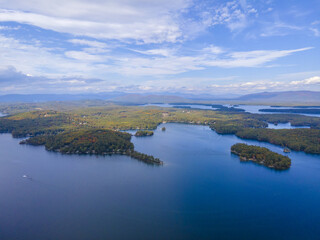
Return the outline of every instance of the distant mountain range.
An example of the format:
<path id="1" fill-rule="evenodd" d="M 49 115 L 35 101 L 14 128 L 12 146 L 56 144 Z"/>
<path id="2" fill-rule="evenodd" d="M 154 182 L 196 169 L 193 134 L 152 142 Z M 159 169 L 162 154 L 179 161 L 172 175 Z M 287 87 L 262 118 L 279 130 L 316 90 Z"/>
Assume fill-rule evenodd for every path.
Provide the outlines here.
<path id="1" fill-rule="evenodd" d="M 214 102 L 218 101 L 227 103 L 230 102 L 234 103 L 273 104 L 313 104 L 317 103 L 320 104 L 320 92 L 312 91 L 287 91 L 283 92 L 265 92 L 245 95 L 234 98 L 225 98 L 221 97 L 219 98 L 209 94 L 202 95 L 202 94 L 197 95 L 179 94 L 174 95 L 170 94 L 129 94 L 121 92 L 98 93 L 88 94 L 18 94 L 0 95 L 0 102 L 35 102 L 58 101 L 68 101 L 91 100 L 106 100 L 118 103 L 129 104 L 165 103 L 178 103 L 199 101 Z"/>
<path id="2" fill-rule="evenodd" d="M 287 91 L 283 92 L 265 92 L 253 94 L 250 94 L 239 97 L 233 100 L 259 103 L 301 103 L 313 103 L 320 102 L 320 92 L 312 91 Z"/>

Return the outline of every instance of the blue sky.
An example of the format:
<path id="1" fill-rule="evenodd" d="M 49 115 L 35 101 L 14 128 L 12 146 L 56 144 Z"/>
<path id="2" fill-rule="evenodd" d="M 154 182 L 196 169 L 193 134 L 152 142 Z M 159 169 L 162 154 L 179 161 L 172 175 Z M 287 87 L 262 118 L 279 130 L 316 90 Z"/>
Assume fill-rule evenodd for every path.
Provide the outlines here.
<path id="1" fill-rule="evenodd" d="M 1 0 L 0 5 L 0 94 L 15 93 L 73 93 L 118 91 L 147 93 L 176 92 L 199 94 L 203 93 L 215 95 L 238 94 L 267 91 L 304 90 L 320 90 L 320 0 L 303 1 L 299 0 L 277 1 L 273 0 L 258 1 L 240 0 L 231 1 L 153 0 L 29 0 Z"/>

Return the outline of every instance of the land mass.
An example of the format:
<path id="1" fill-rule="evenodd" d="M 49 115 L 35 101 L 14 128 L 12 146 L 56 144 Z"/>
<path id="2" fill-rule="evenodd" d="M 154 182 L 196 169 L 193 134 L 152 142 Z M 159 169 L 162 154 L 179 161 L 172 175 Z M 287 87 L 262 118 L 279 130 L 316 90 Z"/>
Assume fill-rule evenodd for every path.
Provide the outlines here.
<path id="1" fill-rule="evenodd" d="M 134 146 L 131 142 L 131 134 L 111 130 L 101 129 L 94 129 L 90 130 L 85 130 L 69 131 L 52 135 L 47 134 L 43 135 L 34 136 L 20 142 L 20 144 L 28 144 L 38 146 L 43 144 L 48 151 L 55 151 L 67 154 L 95 154 L 99 155 L 116 154 L 121 154 L 126 155 L 150 164 L 162 165 L 163 163 L 160 159 L 135 151 Z"/>
<path id="2" fill-rule="evenodd" d="M 266 148 L 262 147 L 244 144 L 239 143 L 234 145 L 231 148 L 231 152 L 239 156 L 241 161 L 252 161 L 270 168 L 273 168 L 279 170 L 285 170 L 290 168 L 291 164 L 291 160 L 289 157 L 273 152 Z"/>
<path id="3" fill-rule="evenodd" d="M 57 110 L 41 110 L 10 115 L 0 118 L 0 133 L 12 133 L 13 137 L 38 137 L 42 136 L 47 137 L 58 136 L 63 133 L 87 130 L 95 130 L 99 129 L 120 132 L 120 130 L 141 129 L 151 130 L 156 129 L 159 124 L 164 122 L 206 125 L 220 134 L 234 134 L 241 138 L 250 139 L 267 142 L 289 148 L 292 150 L 303 151 L 307 153 L 320 154 L 320 118 L 291 114 L 253 114 L 241 112 L 233 112 L 205 110 L 170 108 L 134 106 L 122 106 L 111 104 L 104 106 L 77 108 L 70 110 L 57 111 Z M 306 126 L 311 127 L 308 129 L 267 129 L 268 123 L 286 123 L 290 122 L 292 126 Z M 59 102 L 57 109 L 66 107 Z M 111 152 L 117 152 L 118 148 L 113 148 Z"/>

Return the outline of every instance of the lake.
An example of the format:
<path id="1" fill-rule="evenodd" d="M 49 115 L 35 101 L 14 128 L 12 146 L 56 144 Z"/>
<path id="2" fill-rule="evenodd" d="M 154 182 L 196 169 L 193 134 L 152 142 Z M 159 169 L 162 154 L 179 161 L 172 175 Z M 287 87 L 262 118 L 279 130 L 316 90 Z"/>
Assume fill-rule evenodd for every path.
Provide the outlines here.
<path id="1" fill-rule="evenodd" d="M 156 104 L 145 104 L 141 106 L 149 106 L 166 107 L 167 107 L 171 108 L 176 107 L 180 108 L 179 107 L 183 108 L 184 107 L 193 109 L 210 110 L 215 110 L 218 108 L 213 108 L 213 107 L 209 105 L 197 104 L 176 104 L 172 103 L 172 104 L 163 103 L 160 103 Z"/>
<path id="2" fill-rule="evenodd" d="M 47 151 L 42 147 L 19 145 L 19 139 L 14 139 L 8 134 L 0 134 L 0 240 L 68 239 L 227 239 L 319 239 L 320 233 L 319 223 L 320 215 L 320 156 L 307 154 L 300 152 L 291 152 L 292 168 L 286 171 L 277 171 L 252 163 L 241 163 L 238 157 L 230 153 L 230 148 L 234 143 L 243 142 L 265 146 L 279 153 L 283 153 L 281 148 L 270 144 L 242 140 L 232 135 L 221 136 L 205 126 L 200 126 L 170 123 L 160 125 L 151 137 L 132 138 L 137 150 L 158 157 L 166 163 L 161 167 L 151 166 L 125 156 L 93 156 L 65 155 Z M 161 131 L 162 126 L 166 126 L 166 131 Z M 22 178 L 26 174 L 31 178 Z"/>
<path id="3" fill-rule="evenodd" d="M 265 114 L 296 114 L 315 117 L 320 117 L 320 114 L 311 114 L 299 113 L 273 112 L 262 112 L 258 110 L 263 109 L 275 109 L 273 110 L 282 109 L 300 109 L 297 107 L 280 107 L 260 105 L 240 105 L 235 108 L 240 108 L 245 110 L 245 111 L 250 113 Z M 308 107 L 303 107 L 303 109 L 308 108 Z M 311 107 L 310 108 L 314 109 L 315 108 Z"/>

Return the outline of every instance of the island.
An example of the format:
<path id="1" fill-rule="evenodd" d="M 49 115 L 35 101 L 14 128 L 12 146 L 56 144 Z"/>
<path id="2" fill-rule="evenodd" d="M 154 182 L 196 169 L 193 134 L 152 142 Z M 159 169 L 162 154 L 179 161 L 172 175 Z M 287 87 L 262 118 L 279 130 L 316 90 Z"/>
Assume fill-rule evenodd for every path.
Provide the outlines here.
<path id="1" fill-rule="evenodd" d="M 145 130 L 141 130 L 137 131 L 134 135 L 137 137 L 151 136 L 155 133 L 153 131 Z"/>
<path id="2" fill-rule="evenodd" d="M 36 146 L 44 145 L 47 151 L 54 151 L 67 154 L 90 154 L 103 155 L 120 154 L 129 156 L 136 159 L 150 164 L 161 165 L 164 163 L 157 158 L 135 151 L 133 143 L 131 143 L 131 135 L 128 133 L 104 129 L 92 129 L 88 130 L 67 131 L 57 134 L 46 134 L 34 136 L 20 142 L 20 144 L 28 144 Z"/>
<path id="3" fill-rule="evenodd" d="M 284 148 L 283 152 L 286 153 L 290 153 L 292 151 L 288 148 Z"/>
<path id="4" fill-rule="evenodd" d="M 257 146 L 250 145 L 239 143 L 237 143 L 231 147 L 231 152 L 239 156 L 241 161 L 252 161 L 270 168 L 273 168 L 279 170 L 285 170 L 290 168 L 291 164 L 291 160 L 289 157 L 273 152 L 266 148 Z"/>

